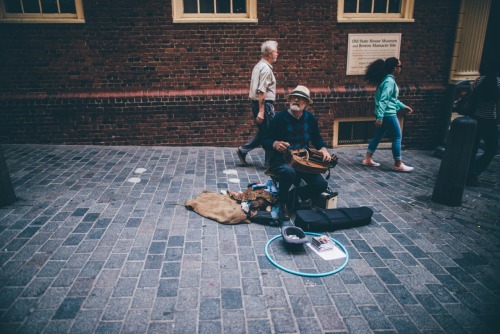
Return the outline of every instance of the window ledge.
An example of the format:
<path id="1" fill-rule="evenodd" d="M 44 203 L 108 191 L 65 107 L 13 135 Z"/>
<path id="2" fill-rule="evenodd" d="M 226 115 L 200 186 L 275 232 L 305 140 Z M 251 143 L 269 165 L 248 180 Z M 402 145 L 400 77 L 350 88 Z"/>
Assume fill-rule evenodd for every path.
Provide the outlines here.
<path id="1" fill-rule="evenodd" d="M 35 19 L 31 18 L 23 19 L 18 19 L 6 18 L 4 19 L 0 19 L 0 24 L 5 23 L 11 24 L 14 23 L 34 23 L 38 24 L 51 23 L 62 23 L 66 24 L 70 23 L 81 24 L 85 23 L 85 19 Z"/>
<path id="2" fill-rule="evenodd" d="M 258 23 L 258 19 L 244 18 L 174 18 L 172 23 Z"/>
<path id="3" fill-rule="evenodd" d="M 338 18 L 338 23 L 362 23 L 366 22 L 387 23 L 412 23 L 416 21 L 414 19 L 396 18 Z"/>

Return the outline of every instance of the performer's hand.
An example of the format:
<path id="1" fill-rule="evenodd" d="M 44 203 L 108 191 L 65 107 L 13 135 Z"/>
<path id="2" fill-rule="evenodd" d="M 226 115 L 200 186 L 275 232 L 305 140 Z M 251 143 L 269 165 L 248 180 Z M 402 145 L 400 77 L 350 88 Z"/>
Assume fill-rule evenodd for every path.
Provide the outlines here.
<path id="1" fill-rule="evenodd" d="M 375 125 L 378 127 L 382 126 L 382 120 L 376 120 Z"/>
<path id="2" fill-rule="evenodd" d="M 280 141 L 275 141 L 273 144 L 273 148 L 279 152 L 283 153 L 290 145 L 288 142 Z"/>
<path id="3" fill-rule="evenodd" d="M 413 109 L 411 107 L 407 107 L 406 110 L 407 113 L 409 114 L 413 113 Z"/>
<path id="4" fill-rule="evenodd" d="M 332 158 L 330 154 L 326 148 L 324 147 L 319 150 L 321 153 L 322 151 L 323 157 L 323 161 L 326 162 L 330 162 Z"/>
<path id="5" fill-rule="evenodd" d="M 263 123 L 264 122 L 264 118 L 258 115 L 256 118 L 256 123 L 259 124 Z"/>

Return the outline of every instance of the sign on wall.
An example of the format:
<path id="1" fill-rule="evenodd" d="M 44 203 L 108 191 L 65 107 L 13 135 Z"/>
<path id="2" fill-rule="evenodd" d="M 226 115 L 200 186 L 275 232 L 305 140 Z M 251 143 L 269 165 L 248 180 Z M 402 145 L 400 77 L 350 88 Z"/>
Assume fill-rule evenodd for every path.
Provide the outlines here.
<path id="1" fill-rule="evenodd" d="M 391 57 L 395 57 L 399 58 L 401 39 L 401 33 L 396 33 L 392 34 L 348 34 L 347 74 L 348 75 L 364 75 L 367 67 L 371 62 L 379 58 L 384 59 Z"/>

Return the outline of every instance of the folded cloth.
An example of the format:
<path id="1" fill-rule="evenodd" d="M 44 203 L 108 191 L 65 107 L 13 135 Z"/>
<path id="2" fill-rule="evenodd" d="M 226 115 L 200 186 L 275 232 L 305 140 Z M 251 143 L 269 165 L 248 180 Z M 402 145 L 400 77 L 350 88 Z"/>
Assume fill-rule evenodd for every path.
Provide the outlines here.
<path id="1" fill-rule="evenodd" d="M 192 200 L 187 200 L 184 205 L 188 210 L 192 210 L 202 216 L 216 221 L 223 224 L 227 224 L 250 223 L 244 211 L 242 210 L 240 205 L 228 196 L 207 190 L 204 190 L 202 193 Z"/>

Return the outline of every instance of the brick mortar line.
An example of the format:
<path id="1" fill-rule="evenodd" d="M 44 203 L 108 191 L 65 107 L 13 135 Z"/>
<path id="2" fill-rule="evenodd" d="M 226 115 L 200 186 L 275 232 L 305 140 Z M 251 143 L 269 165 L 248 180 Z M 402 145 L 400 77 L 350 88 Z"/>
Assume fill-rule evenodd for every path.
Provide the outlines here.
<path id="1" fill-rule="evenodd" d="M 36 93 L 16 93 L 12 94 L 8 93 L 0 93 L 0 100 L 14 100 L 29 99 L 34 100 L 57 99 L 89 99 L 138 98 L 189 97 L 212 96 L 245 96 L 249 93 L 247 89 L 201 89 L 197 90 L 141 90 L 120 92 L 118 91 L 96 92 L 70 93 L 57 93 L 53 94 L 44 92 Z M 376 87 L 370 86 L 358 86 L 354 87 L 348 86 L 335 86 L 333 87 L 310 87 L 311 96 L 324 94 L 333 95 L 341 95 L 355 93 L 373 93 Z M 434 84 L 424 85 L 400 85 L 400 92 L 438 91 L 442 91 L 447 88 L 443 85 Z M 283 95 L 287 95 L 290 89 L 278 89 L 277 93 Z"/>

